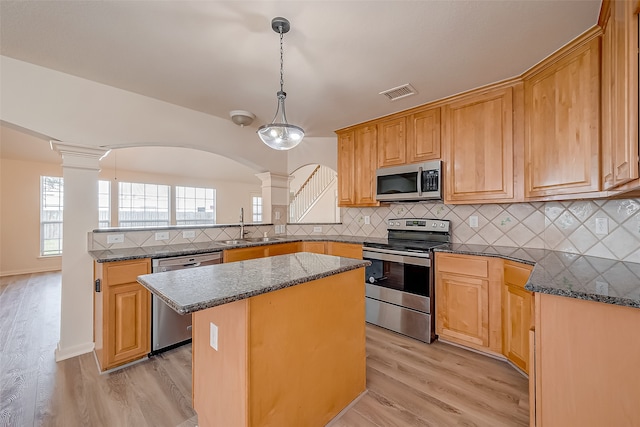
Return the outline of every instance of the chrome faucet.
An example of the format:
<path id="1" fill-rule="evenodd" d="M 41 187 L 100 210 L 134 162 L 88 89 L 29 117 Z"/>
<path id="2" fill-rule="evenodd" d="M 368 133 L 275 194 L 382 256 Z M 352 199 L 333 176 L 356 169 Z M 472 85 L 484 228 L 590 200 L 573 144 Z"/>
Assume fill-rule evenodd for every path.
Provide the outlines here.
<path id="1" fill-rule="evenodd" d="M 240 237 L 238 238 L 243 239 L 245 235 L 244 224 L 244 210 L 241 206 L 240 211 Z"/>

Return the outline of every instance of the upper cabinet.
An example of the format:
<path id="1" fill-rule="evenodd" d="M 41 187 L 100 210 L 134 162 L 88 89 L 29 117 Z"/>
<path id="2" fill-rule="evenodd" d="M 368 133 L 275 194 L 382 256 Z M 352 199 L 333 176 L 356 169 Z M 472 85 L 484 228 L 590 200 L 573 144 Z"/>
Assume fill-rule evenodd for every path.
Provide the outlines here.
<path id="1" fill-rule="evenodd" d="M 636 15 L 640 1 L 612 1 L 604 2 L 600 20 L 603 28 L 602 47 L 602 184 L 604 190 L 609 190 L 635 179 L 639 179 L 638 162 L 638 20 Z"/>
<path id="2" fill-rule="evenodd" d="M 600 191 L 599 155 L 600 139 L 599 119 L 600 111 L 600 48 L 599 29 L 596 28 L 524 75 L 525 105 L 525 137 L 524 141 L 525 179 L 525 197 L 531 198 Z"/>
<path id="3" fill-rule="evenodd" d="M 513 87 L 507 86 L 470 94 L 445 105 L 443 109 L 443 134 L 444 158 L 446 169 L 444 191 L 446 203 L 460 203 L 514 201 L 514 136 Z"/>
<path id="4" fill-rule="evenodd" d="M 440 108 L 411 110 L 409 114 L 382 120 L 378 124 L 378 167 L 387 167 L 421 162 L 440 158 L 441 145 L 440 138 Z"/>
<path id="5" fill-rule="evenodd" d="M 380 205 L 375 199 L 375 172 L 377 165 L 377 127 L 373 125 L 364 125 L 342 132 L 338 132 L 338 206 L 375 206 Z"/>

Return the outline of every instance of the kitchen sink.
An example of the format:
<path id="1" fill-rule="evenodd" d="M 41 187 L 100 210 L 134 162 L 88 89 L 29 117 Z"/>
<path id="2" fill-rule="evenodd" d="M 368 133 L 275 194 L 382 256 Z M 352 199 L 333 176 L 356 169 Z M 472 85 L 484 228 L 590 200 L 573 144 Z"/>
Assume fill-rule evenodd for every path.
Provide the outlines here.
<path id="1" fill-rule="evenodd" d="M 244 241 L 251 242 L 268 242 L 281 240 L 283 239 L 271 237 L 257 237 L 255 238 L 245 238 Z"/>
<path id="2" fill-rule="evenodd" d="M 239 244 L 245 242 L 245 240 L 227 240 L 222 242 L 224 244 L 230 245 L 234 245 Z"/>

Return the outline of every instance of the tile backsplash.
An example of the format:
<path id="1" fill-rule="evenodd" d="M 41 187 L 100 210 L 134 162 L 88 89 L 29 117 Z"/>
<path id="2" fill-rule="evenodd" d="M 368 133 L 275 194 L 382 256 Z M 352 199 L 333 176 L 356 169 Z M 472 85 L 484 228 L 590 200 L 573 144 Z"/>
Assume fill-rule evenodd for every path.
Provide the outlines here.
<path id="1" fill-rule="evenodd" d="M 340 234 L 376 237 L 386 237 L 386 219 L 402 217 L 435 218 L 450 220 L 452 228 L 452 240 L 457 243 L 480 244 L 548 249 L 640 263 L 640 199 L 624 199 L 620 200 L 583 200 L 556 202 L 542 202 L 507 204 L 457 205 L 447 205 L 429 202 L 397 204 L 375 208 L 342 208 L 342 224 L 324 227 L 331 229 L 324 234 Z M 289 234 L 312 234 L 310 225 L 287 225 Z M 597 234 L 595 225 L 598 218 L 603 218 L 608 230 L 608 234 Z M 471 227 L 469 219 L 474 216 L 478 219 L 478 227 Z M 369 224 L 365 224 L 365 216 L 369 216 Z"/>

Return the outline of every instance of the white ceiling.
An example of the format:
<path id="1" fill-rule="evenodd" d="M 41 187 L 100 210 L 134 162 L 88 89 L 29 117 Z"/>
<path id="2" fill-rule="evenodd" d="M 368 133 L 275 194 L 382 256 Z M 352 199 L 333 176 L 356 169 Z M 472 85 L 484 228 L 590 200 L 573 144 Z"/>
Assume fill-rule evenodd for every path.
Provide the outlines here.
<path id="1" fill-rule="evenodd" d="M 279 88 L 279 36 L 271 30 L 270 20 L 277 15 L 290 19 L 292 30 L 284 36 L 285 87 L 289 121 L 305 128 L 308 136 L 333 136 L 336 129 L 401 110 L 522 73 L 597 22 L 601 0 L 532 1 L 516 0 L 492 1 L 84 1 L 0 1 L 0 54 L 228 119 L 230 110 L 245 109 L 257 114 L 253 128 L 271 120 L 276 110 L 276 92 Z M 418 95 L 392 102 L 377 93 L 408 82 L 418 90 Z"/>

